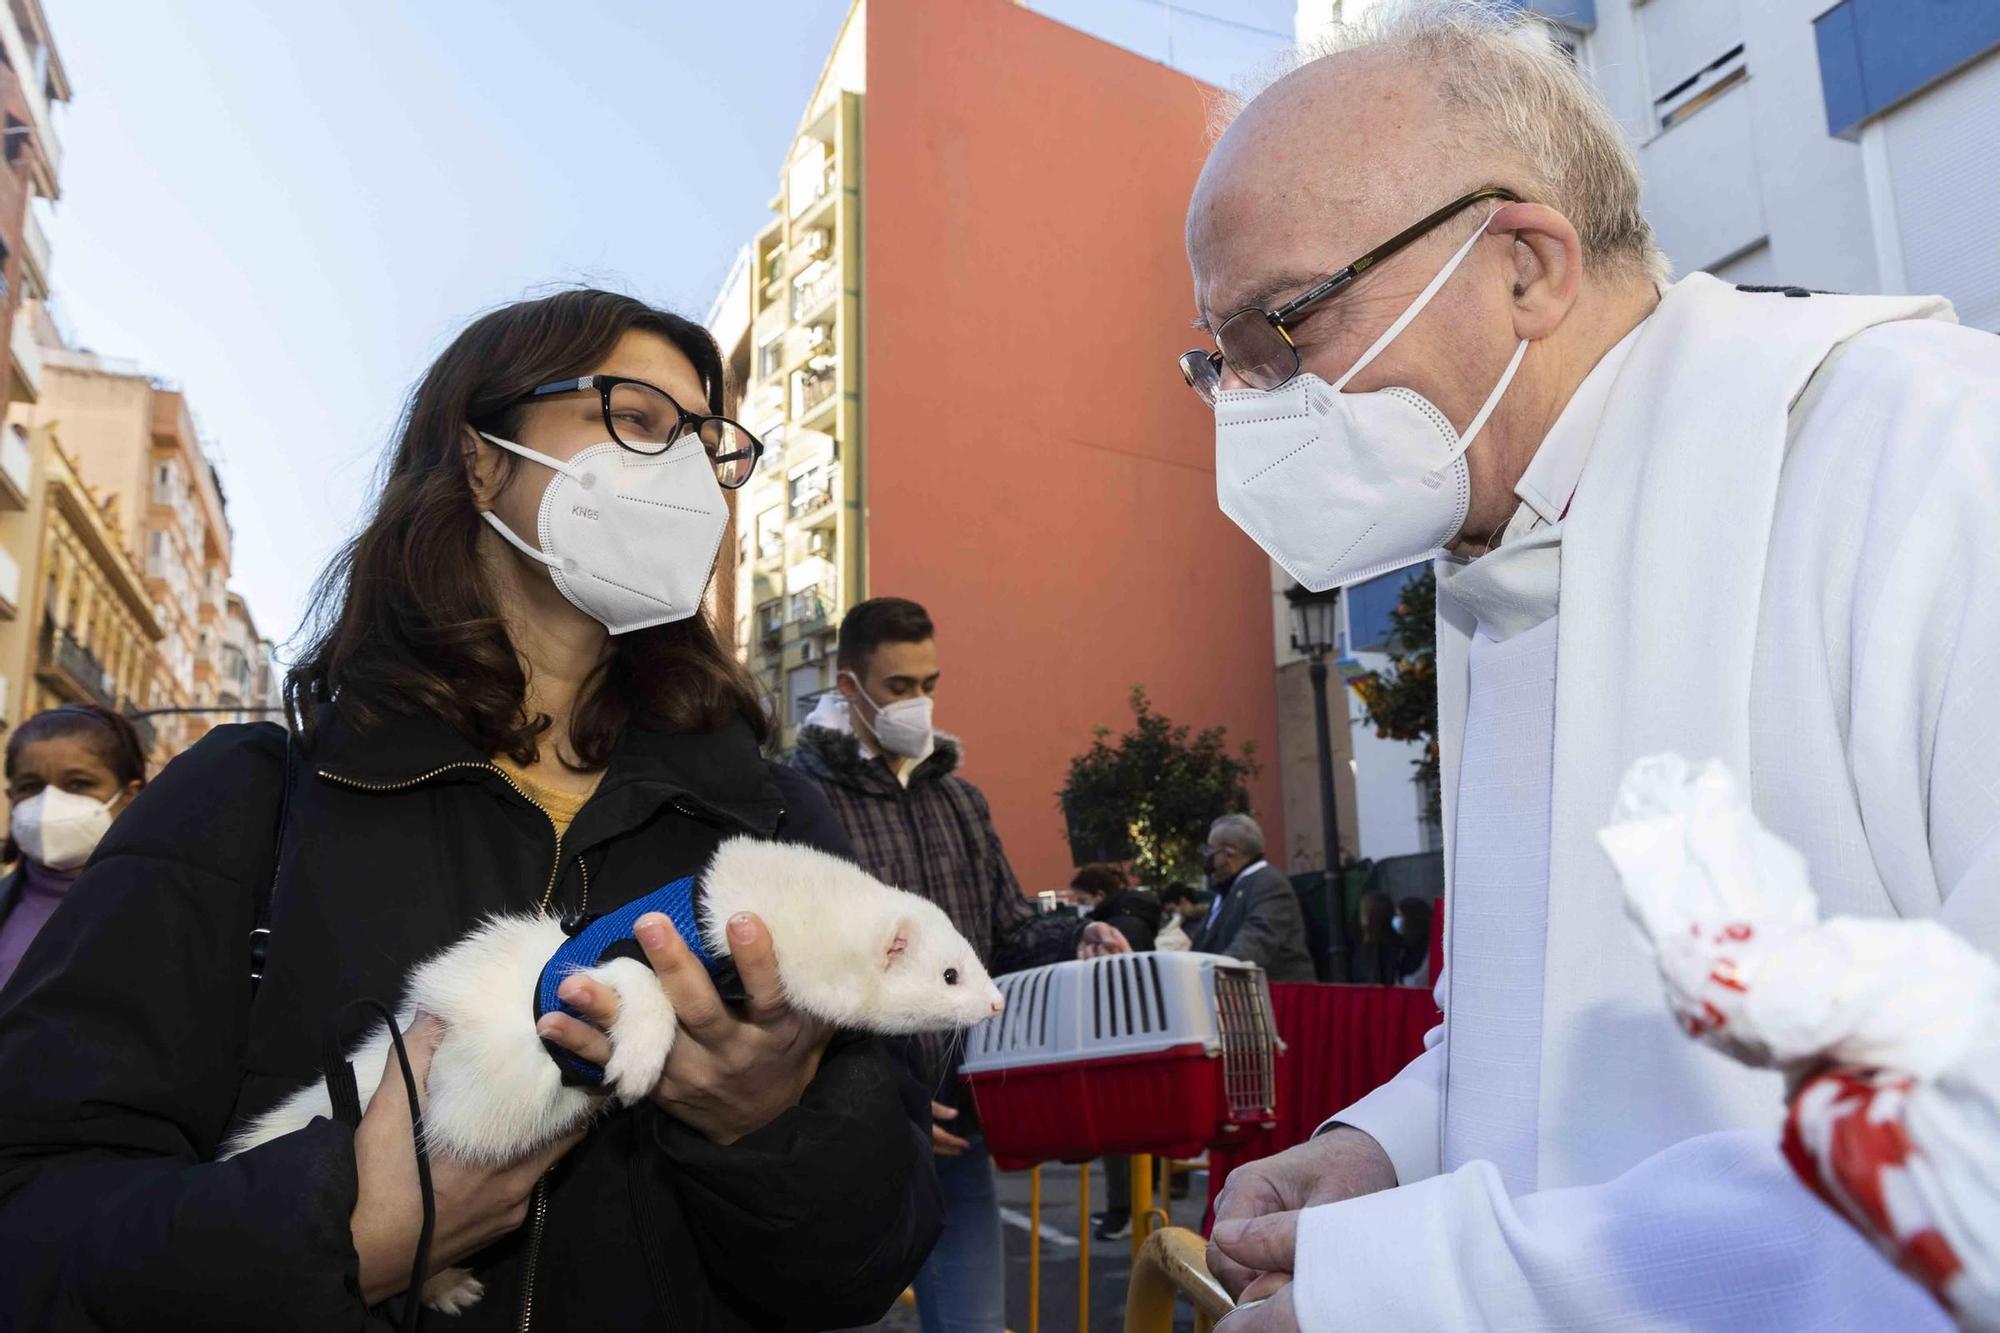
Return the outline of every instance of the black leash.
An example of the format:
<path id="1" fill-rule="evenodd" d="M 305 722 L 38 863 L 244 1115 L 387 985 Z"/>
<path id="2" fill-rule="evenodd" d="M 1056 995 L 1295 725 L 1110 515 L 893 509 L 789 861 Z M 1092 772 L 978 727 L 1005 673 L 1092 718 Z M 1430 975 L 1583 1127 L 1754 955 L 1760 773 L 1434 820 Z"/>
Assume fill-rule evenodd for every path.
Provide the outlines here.
<path id="1" fill-rule="evenodd" d="M 347 1058 L 347 1029 L 356 1010 L 372 1011 L 383 1019 L 399 1065 L 411 1114 L 413 1143 L 422 1207 L 422 1223 L 401 1322 L 403 1333 L 415 1333 L 422 1315 L 421 1289 L 427 1278 L 435 1221 L 435 1200 L 417 1084 L 395 1016 L 380 1000 L 358 999 L 342 1008 L 327 1038 L 323 1051 L 326 1083 L 334 1119 L 352 1128 L 358 1128 L 363 1113 L 353 1070 Z M 385 1058 L 384 1079 L 388 1072 Z"/>

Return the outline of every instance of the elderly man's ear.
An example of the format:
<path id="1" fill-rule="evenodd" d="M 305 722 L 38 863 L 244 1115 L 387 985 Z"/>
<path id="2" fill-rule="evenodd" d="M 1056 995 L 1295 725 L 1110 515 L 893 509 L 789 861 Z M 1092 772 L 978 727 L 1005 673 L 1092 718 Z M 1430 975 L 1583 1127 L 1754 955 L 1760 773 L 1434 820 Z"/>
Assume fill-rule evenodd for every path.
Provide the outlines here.
<path id="1" fill-rule="evenodd" d="M 1493 233 L 1513 233 L 1511 256 L 1514 271 L 1513 304 L 1516 337 L 1532 341 L 1548 337 L 1563 321 L 1577 301 L 1583 276 L 1582 244 L 1574 227 L 1562 213 L 1543 204 L 1517 203 L 1498 210 L 1487 228 Z"/>

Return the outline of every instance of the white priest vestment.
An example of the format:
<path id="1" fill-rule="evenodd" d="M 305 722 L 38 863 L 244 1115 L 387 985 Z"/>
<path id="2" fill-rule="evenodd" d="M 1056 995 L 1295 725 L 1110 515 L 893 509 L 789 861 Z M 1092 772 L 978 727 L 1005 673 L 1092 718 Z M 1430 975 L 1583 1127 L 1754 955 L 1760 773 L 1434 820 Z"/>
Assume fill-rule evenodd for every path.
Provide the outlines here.
<path id="1" fill-rule="evenodd" d="M 1334 1117 L 1375 1136 L 1394 1162 L 1401 1188 L 1307 1211 L 1300 1220 L 1294 1299 L 1303 1329 L 1950 1328 L 1936 1307 L 1794 1180 L 1775 1150 L 1783 1093 L 1777 1075 L 1740 1068 L 1679 1033 L 1594 835 L 1631 760 L 1667 749 L 1748 774 L 1758 815 L 1804 853 L 1827 914 L 1933 916 L 2000 954 L 2000 393 L 2000 339 L 1957 327 L 1938 300 L 1744 293 L 1697 274 L 1667 290 L 1658 309 L 1579 387 L 1525 479 L 1575 498 L 1522 491 L 1537 516 L 1510 528 L 1491 575 L 1440 567 L 1438 660 L 1441 758 L 1448 848 L 1447 963 L 1437 991 L 1448 1019 L 1397 1079 Z M 1532 738 L 1510 734 L 1488 687 L 1533 692 L 1521 682 L 1480 682 L 1493 648 L 1539 633 L 1555 639 L 1551 734 L 1541 772 Z M 1521 612 L 1559 560 L 1559 617 Z M 1475 809 L 1518 825 L 1512 871 L 1496 829 L 1462 823 Z M 1493 787 L 1508 781 L 1546 790 L 1547 827 L 1534 828 L 1538 807 Z M 1469 768 L 1471 743 L 1522 766 L 1511 774 Z M 1546 881 L 1524 894 L 1517 871 L 1545 857 Z M 1508 938 L 1494 947 L 1473 937 L 1507 914 Z M 1476 874 L 1484 900 L 1460 901 L 1464 874 Z M 1461 964 L 1477 996 L 1453 989 Z"/>

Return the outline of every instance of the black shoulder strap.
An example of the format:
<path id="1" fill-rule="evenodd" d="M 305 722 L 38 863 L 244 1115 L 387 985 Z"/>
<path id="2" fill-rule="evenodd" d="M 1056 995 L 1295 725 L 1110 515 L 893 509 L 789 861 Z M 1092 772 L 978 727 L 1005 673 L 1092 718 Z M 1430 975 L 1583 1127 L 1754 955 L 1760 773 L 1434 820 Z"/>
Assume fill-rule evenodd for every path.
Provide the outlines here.
<path id="1" fill-rule="evenodd" d="M 269 923 L 272 900 L 282 866 L 284 839 L 289 813 L 289 804 L 294 777 L 292 733 L 288 725 L 285 729 L 284 771 L 277 820 L 272 874 L 256 901 L 253 925 L 249 938 L 250 976 L 253 998 L 261 981 L 267 956 L 270 933 Z"/>

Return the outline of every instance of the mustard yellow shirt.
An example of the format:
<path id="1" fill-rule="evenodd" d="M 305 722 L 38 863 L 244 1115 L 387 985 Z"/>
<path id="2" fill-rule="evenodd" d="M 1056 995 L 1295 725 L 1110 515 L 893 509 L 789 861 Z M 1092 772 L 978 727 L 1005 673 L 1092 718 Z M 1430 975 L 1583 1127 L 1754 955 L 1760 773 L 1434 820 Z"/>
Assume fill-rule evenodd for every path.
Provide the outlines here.
<path id="1" fill-rule="evenodd" d="M 578 794 L 552 787 L 535 780 L 523 769 L 505 756 L 495 756 L 492 762 L 522 789 L 529 799 L 546 813 L 555 825 L 559 837 L 564 836 L 579 811 L 587 802 L 601 778 L 601 773 L 593 776 L 590 792 Z"/>

